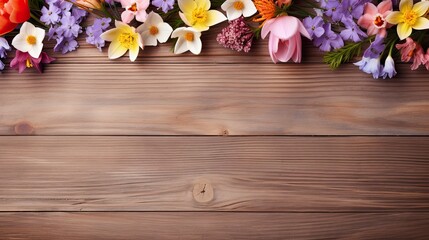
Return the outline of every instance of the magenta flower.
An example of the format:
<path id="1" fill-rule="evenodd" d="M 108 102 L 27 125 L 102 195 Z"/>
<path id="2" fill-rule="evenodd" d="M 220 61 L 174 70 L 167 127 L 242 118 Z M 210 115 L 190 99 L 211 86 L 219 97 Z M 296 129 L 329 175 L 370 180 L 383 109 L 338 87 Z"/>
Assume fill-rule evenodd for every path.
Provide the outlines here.
<path id="1" fill-rule="evenodd" d="M 269 43 L 269 50 L 271 58 L 274 63 L 281 62 L 286 62 L 291 59 L 295 62 L 300 62 L 302 57 L 302 47 L 301 34 L 311 40 L 311 38 L 308 32 L 301 21 L 295 17 L 289 16 L 282 16 L 266 21 L 262 28 L 261 35 L 264 40 L 270 32 Z"/>
<path id="2" fill-rule="evenodd" d="M 55 59 L 48 56 L 46 52 L 41 52 L 41 53 L 38 58 L 34 58 L 27 52 L 22 52 L 16 49 L 16 53 L 14 59 L 11 61 L 10 66 L 13 69 L 17 69 L 21 74 L 26 68 L 30 68 L 34 67 L 40 73 L 44 72 L 43 71 L 43 65 L 41 64 L 48 64 L 55 60 Z"/>

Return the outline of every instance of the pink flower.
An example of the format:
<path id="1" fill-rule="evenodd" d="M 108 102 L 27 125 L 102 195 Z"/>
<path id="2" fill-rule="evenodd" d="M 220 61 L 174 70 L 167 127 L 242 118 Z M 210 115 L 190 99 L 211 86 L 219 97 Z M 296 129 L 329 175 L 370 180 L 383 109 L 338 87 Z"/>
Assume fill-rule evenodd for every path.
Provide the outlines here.
<path id="1" fill-rule="evenodd" d="M 34 58 L 27 52 L 22 52 L 18 50 L 16 50 L 16 54 L 13 60 L 11 61 L 10 66 L 12 69 L 16 69 L 21 73 L 27 68 L 35 67 L 34 68 L 40 73 L 44 72 L 43 71 L 43 63 L 48 64 L 55 60 L 55 59 L 48 56 L 46 52 L 41 52 L 41 53 L 38 58 Z"/>
<path id="2" fill-rule="evenodd" d="M 145 22 L 148 14 L 147 14 L 146 10 L 151 2 L 148 0 L 121 0 L 121 4 L 124 9 L 125 7 L 125 11 L 122 12 L 121 16 L 122 22 L 123 22 L 127 24 L 132 21 L 135 17 L 137 21 L 141 22 Z"/>
<path id="3" fill-rule="evenodd" d="M 421 64 L 426 64 L 428 60 L 421 45 L 420 44 L 415 42 L 413 39 L 408 37 L 407 39 L 406 37 L 406 42 L 402 44 L 396 44 L 396 49 L 400 50 L 401 56 L 401 61 L 406 62 L 413 60 L 413 63 L 411 67 L 412 70 L 416 70 Z"/>
<path id="4" fill-rule="evenodd" d="M 274 63 L 281 62 L 286 62 L 291 59 L 295 62 L 300 62 L 302 55 L 302 47 L 301 34 L 309 39 L 312 39 L 302 23 L 296 18 L 291 16 L 282 16 L 266 21 L 262 28 L 261 35 L 264 40 L 270 32 L 269 43 L 269 50 L 271 58 Z"/>
<path id="5" fill-rule="evenodd" d="M 428 71 L 429 69 L 429 48 L 428 48 L 426 53 L 425 56 L 426 63 L 425 66 Z"/>
<path id="6" fill-rule="evenodd" d="M 374 35 L 378 34 L 385 38 L 386 34 L 386 28 L 390 28 L 391 26 L 385 19 L 390 12 L 391 14 L 392 8 L 392 0 L 383 0 L 377 7 L 371 3 L 365 3 L 364 15 L 358 19 L 358 25 L 367 30 L 368 35 Z"/>

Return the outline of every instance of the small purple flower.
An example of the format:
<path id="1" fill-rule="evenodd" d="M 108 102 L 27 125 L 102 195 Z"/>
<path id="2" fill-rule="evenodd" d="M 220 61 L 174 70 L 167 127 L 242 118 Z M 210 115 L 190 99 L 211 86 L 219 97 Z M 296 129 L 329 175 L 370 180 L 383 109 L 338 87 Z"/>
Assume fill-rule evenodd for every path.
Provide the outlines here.
<path id="1" fill-rule="evenodd" d="M 72 36 L 77 37 L 81 29 L 81 28 L 77 22 L 75 17 L 71 15 L 65 15 L 67 16 L 63 16 L 60 22 L 61 22 L 61 26 L 59 27 L 59 31 L 61 31 L 61 35 L 67 38 L 72 37 Z"/>
<path id="2" fill-rule="evenodd" d="M 1 37 L 0 38 L 0 58 L 1 59 L 5 58 L 7 55 L 7 51 L 10 51 L 11 49 L 11 48 L 6 39 Z M 0 71 L 2 71 L 4 69 L 5 65 L 1 60 L 0 61 Z"/>
<path id="3" fill-rule="evenodd" d="M 380 62 L 380 58 L 371 58 L 363 57 L 361 61 L 355 63 L 353 64 L 359 67 L 359 69 L 368 74 L 372 74 L 374 79 L 377 79 L 382 76 L 382 69 L 383 69 Z"/>
<path id="4" fill-rule="evenodd" d="M 303 23 L 308 32 L 312 38 L 318 38 L 322 36 L 325 32 L 325 31 L 323 27 L 324 22 L 322 17 L 321 16 L 317 16 L 313 18 L 309 17 L 305 17 L 307 18 L 303 19 Z"/>
<path id="5" fill-rule="evenodd" d="M 151 4 L 159 9 L 161 8 L 164 13 L 166 13 L 170 10 L 172 10 L 175 2 L 175 0 L 153 0 Z"/>
<path id="6" fill-rule="evenodd" d="M 60 19 L 59 15 L 61 12 L 61 11 L 58 7 L 51 3 L 50 5 L 49 3 L 49 8 L 47 8 L 44 6 L 41 10 L 42 15 L 40 18 L 41 21 L 46 24 L 49 25 L 58 23 L 59 19 Z"/>
<path id="7" fill-rule="evenodd" d="M 72 37 L 67 38 L 63 37 L 57 39 L 57 43 L 54 47 L 54 51 L 61 51 L 63 55 L 64 54 L 68 52 L 75 51 L 78 46 L 78 44 L 76 40 Z"/>
<path id="8" fill-rule="evenodd" d="M 363 55 L 364 57 L 371 58 L 378 58 L 384 50 L 385 49 L 384 38 L 379 35 L 377 35 L 375 39 L 365 51 Z"/>
<path id="9" fill-rule="evenodd" d="M 344 42 L 340 35 L 337 34 L 331 30 L 331 24 L 327 22 L 324 26 L 325 33 L 319 38 L 315 38 L 313 42 L 315 46 L 318 46 L 320 50 L 325 51 L 327 52 L 333 50 L 331 49 L 336 49 L 340 48 L 344 46 Z"/>
<path id="10" fill-rule="evenodd" d="M 249 52 L 251 48 L 252 42 L 254 35 L 250 28 L 245 22 L 243 15 L 241 17 L 230 22 L 226 28 L 222 29 L 221 33 L 218 34 L 216 39 L 218 43 L 227 48 L 240 52 L 240 51 Z"/>
<path id="11" fill-rule="evenodd" d="M 354 42 L 358 42 L 367 37 L 366 33 L 362 31 L 352 18 L 346 18 L 348 19 L 343 19 L 343 23 L 345 24 L 346 28 L 343 30 L 342 30 L 340 34 L 344 41 L 345 40 L 351 40 Z"/>
<path id="12" fill-rule="evenodd" d="M 382 71 L 381 75 L 383 78 L 384 79 L 388 78 L 386 77 L 393 78 L 397 73 L 395 68 L 395 64 L 393 59 L 391 55 L 390 55 L 386 58 L 385 63 L 385 64 Z"/>
<path id="13" fill-rule="evenodd" d="M 100 36 L 103 32 L 109 28 L 111 20 L 110 18 L 101 18 L 95 20 L 93 25 L 86 28 L 86 35 L 87 33 L 86 42 L 93 45 L 94 45 L 101 51 L 105 44 L 105 42 Z"/>

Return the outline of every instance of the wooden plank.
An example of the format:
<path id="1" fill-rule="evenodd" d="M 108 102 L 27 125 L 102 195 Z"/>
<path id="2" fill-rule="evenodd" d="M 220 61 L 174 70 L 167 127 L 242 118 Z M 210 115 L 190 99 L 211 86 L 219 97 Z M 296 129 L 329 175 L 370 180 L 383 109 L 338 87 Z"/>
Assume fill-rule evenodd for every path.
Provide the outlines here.
<path id="1" fill-rule="evenodd" d="M 142 212 L 124 213 L 110 213 L 100 212 L 98 213 L 0 213 L 0 234 L 3 240 L 22 239 L 42 240 L 51 239 L 77 240 L 90 239 L 98 240 L 159 239 L 243 239 L 247 240 L 258 239 L 348 239 L 420 239 L 425 240 L 429 238 L 429 232 L 426 228 L 429 224 L 429 213 L 356 214 L 284 213 L 185 213 L 146 213 Z"/>
<path id="2" fill-rule="evenodd" d="M 342 212 L 395 211 L 429 211 L 429 137 L 225 137 L 56 137 L 21 136 L 21 137 L 0 137 L 0 211 L 229 211 Z"/>
<path id="3" fill-rule="evenodd" d="M 191 65 L 187 64 L 94 64 L 90 65 L 72 64 L 54 64 L 49 67 L 44 75 L 34 74 L 18 74 L 14 71 L 7 71 L 1 76 L 0 87 L 0 135 L 28 134 L 51 135 L 257 135 L 429 135 L 429 83 L 426 70 L 409 72 L 401 65 L 399 70 L 406 72 L 397 79 L 388 81 L 374 80 L 350 65 L 339 71 L 333 72 L 321 64 L 284 65 L 240 64 Z"/>

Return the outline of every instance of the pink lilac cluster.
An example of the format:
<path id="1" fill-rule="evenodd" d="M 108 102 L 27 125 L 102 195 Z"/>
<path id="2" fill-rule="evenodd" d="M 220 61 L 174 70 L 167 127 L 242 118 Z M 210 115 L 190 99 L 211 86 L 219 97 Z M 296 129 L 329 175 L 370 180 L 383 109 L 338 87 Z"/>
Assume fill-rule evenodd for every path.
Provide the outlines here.
<path id="1" fill-rule="evenodd" d="M 252 31 L 249 27 L 244 20 L 244 16 L 237 19 L 232 21 L 231 21 L 227 27 L 223 29 L 218 35 L 216 39 L 218 43 L 225 47 L 239 52 L 241 51 L 248 52 L 250 51 L 254 35 Z"/>
<path id="2" fill-rule="evenodd" d="M 45 5 L 41 10 L 42 16 L 41 14 L 40 20 L 48 26 L 49 30 L 47 35 L 49 40 L 53 39 L 56 40 L 56 44 L 54 47 L 54 51 L 58 52 L 62 52 L 64 54 L 76 50 L 78 46 L 76 39 L 82 31 L 81 23 L 87 15 L 86 11 L 77 7 L 70 2 L 61 0 L 45 0 L 47 7 Z"/>

